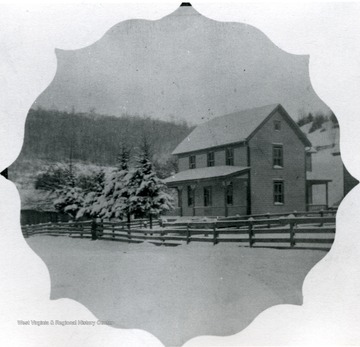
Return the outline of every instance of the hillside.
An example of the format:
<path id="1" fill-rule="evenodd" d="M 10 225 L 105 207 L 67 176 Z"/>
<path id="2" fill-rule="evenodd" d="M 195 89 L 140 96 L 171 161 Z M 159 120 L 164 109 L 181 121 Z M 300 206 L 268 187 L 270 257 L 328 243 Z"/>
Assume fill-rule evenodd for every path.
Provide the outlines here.
<path id="1" fill-rule="evenodd" d="M 151 145 L 154 156 L 154 160 L 161 163 L 165 167 L 172 151 L 176 146 L 193 129 L 184 122 L 180 123 L 152 119 L 147 117 L 124 115 L 120 117 L 104 116 L 93 113 L 70 113 L 53 110 L 30 109 L 25 127 L 24 142 L 20 156 L 9 168 L 9 177 L 16 185 L 20 193 L 22 209 L 53 210 L 52 202 L 54 198 L 49 192 L 35 189 L 35 181 L 37 176 L 47 170 L 50 165 L 69 165 L 70 157 L 76 172 L 90 172 L 101 168 L 108 173 L 116 164 L 117 157 L 123 144 L 130 148 L 132 159 L 136 156 L 140 144 L 144 136 Z"/>
<path id="2" fill-rule="evenodd" d="M 31 109 L 26 120 L 24 143 L 19 160 L 34 158 L 56 162 L 67 161 L 71 156 L 73 160 L 108 166 L 116 165 L 116 159 L 123 144 L 132 149 L 132 156 L 136 155 L 136 149 L 141 143 L 145 136 L 152 147 L 156 160 L 164 161 L 168 158 L 171 152 L 176 146 L 193 129 L 184 122 L 178 123 L 154 119 L 142 116 L 123 115 L 119 117 L 111 116 L 103 116 L 93 113 L 70 113 L 53 110 Z"/>

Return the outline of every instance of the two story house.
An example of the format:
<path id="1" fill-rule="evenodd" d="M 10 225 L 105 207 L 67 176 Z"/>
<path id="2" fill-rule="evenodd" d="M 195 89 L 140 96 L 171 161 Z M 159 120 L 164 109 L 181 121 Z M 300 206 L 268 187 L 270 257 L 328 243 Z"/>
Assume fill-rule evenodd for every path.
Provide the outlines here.
<path id="1" fill-rule="evenodd" d="M 179 169 L 178 173 L 166 179 L 168 187 L 176 188 L 178 192 L 178 214 L 182 216 L 220 216 L 286 212 L 295 210 L 304 211 L 307 205 L 309 192 L 312 184 L 323 183 L 327 181 L 318 181 L 313 178 L 309 186 L 307 182 L 306 166 L 311 163 L 311 143 L 297 125 L 280 104 L 276 104 L 246 110 L 215 118 L 196 127 L 176 148 L 172 154 L 178 157 Z"/>

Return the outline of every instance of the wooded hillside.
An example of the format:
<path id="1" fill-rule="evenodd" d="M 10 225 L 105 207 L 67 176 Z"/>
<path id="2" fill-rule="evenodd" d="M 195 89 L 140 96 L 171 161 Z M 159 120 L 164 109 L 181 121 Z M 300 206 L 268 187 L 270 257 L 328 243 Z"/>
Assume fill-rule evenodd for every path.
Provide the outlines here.
<path id="1" fill-rule="evenodd" d="M 184 122 L 176 122 L 163 121 L 142 116 L 123 115 L 119 117 L 111 116 L 101 116 L 94 113 L 71 113 L 53 110 L 30 109 L 26 123 L 25 130 L 24 143 L 20 158 L 33 158 L 49 160 L 54 162 L 68 160 L 70 156 L 75 160 L 93 163 L 100 165 L 114 165 L 121 148 L 121 144 L 124 143 L 135 151 L 144 135 L 152 145 L 156 160 L 166 160 L 174 148 L 191 132 L 192 128 Z"/>

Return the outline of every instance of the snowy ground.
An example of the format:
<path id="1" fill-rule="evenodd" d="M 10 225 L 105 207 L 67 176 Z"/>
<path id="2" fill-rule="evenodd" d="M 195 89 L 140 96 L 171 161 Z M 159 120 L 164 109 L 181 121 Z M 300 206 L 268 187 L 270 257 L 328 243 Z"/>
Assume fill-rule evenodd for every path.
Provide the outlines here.
<path id="1" fill-rule="evenodd" d="M 100 320 L 111 320 L 115 322 L 115 327 L 144 329 L 155 335 L 167 346 L 180 346 L 190 338 L 201 335 L 229 335 L 241 331 L 261 312 L 271 306 L 279 304 L 302 304 L 302 282 L 309 271 L 327 252 L 312 250 L 284 250 L 240 247 L 235 244 L 219 244 L 215 246 L 210 244 L 196 243 L 174 247 L 156 246 L 149 243 L 133 244 L 101 240 L 73 239 L 68 237 L 32 236 L 26 240 L 31 248 L 42 258 L 49 268 L 52 286 L 51 299 L 66 298 L 74 299 L 87 306 Z"/>

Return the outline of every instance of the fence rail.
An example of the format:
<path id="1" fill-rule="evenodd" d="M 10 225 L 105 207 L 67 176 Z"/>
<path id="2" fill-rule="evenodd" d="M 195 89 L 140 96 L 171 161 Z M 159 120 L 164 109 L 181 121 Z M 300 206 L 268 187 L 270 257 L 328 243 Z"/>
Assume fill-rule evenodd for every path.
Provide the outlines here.
<path id="1" fill-rule="evenodd" d="M 280 213 L 276 213 L 254 214 L 250 215 L 252 216 L 246 215 L 238 215 L 226 217 L 218 217 L 218 220 L 235 220 L 242 219 L 246 220 L 250 217 L 255 218 L 271 218 L 282 217 L 291 215 L 295 217 L 313 217 L 320 216 L 318 217 L 331 216 L 335 216 L 337 212 L 337 209 L 318 209 L 320 210 L 302 211 L 293 211 L 285 213 L 284 212 Z"/>
<path id="2" fill-rule="evenodd" d="M 24 236 L 28 237 L 37 234 L 60 235 L 67 235 L 74 237 L 121 241 L 126 242 L 139 242 L 149 241 L 159 244 L 172 245 L 181 243 L 200 242 L 206 242 L 215 244 L 226 242 L 232 242 L 250 246 L 293 247 L 309 245 L 328 248 L 333 243 L 335 235 L 335 215 L 321 216 L 291 216 L 273 216 L 264 218 L 263 215 L 246 219 L 224 219 L 204 221 L 176 222 L 165 222 L 158 224 L 152 229 L 148 228 L 145 220 L 134 221 L 130 225 L 125 222 L 105 222 L 87 221 L 55 223 L 50 223 L 22 226 Z"/>

